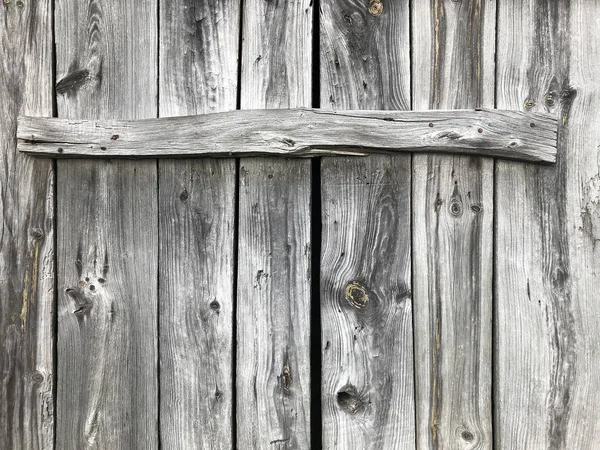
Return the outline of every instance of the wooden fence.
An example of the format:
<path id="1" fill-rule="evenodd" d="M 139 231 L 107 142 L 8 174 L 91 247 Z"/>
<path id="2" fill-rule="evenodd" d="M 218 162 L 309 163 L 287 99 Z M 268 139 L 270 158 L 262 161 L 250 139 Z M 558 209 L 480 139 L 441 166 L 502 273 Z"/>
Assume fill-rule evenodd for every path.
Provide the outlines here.
<path id="1" fill-rule="evenodd" d="M 600 83 L 599 0 L 156 0 L 113 2 L 101 0 L 5 0 L 0 6 L 0 441 L 0 447 L 10 449 L 256 449 L 271 448 L 378 449 L 596 449 L 600 444 L 599 320 L 600 241 Z M 248 109 L 283 109 L 305 107 L 336 110 L 500 109 L 550 113 L 559 120 L 557 165 L 538 165 L 473 156 L 432 153 L 401 153 L 307 159 L 265 158 L 111 159 L 32 158 L 17 151 L 17 116 L 54 116 L 75 121 L 105 121 L 161 118 Z M 169 148 L 170 136 L 157 132 L 156 144 Z M 238 126 L 224 122 L 224 134 Z"/>

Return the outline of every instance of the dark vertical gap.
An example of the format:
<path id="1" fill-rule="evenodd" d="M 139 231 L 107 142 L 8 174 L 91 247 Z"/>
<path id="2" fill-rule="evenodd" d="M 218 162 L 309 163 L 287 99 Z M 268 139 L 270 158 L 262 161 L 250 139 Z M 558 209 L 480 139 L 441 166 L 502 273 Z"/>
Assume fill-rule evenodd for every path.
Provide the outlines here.
<path id="1" fill-rule="evenodd" d="M 322 429 L 321 390 L 322 374 L 321 339 L 320 276 L 321 234 L 322 230 L 321 217 L 321 158 L 314 158 L 311 162 L 312 166 L 311 189 L 311 314 L 311 337 L 310 342 L 311 352 L 311 449 L 322 449 Z"/>
<path id="2" fill-rule="evenodd" d="M 158 0 L 156 5 L 157 23 L 157 33 L 156 52 L 157 50 L 156 59 L 156 65 L 157 69 L 156 78 L 156 111 L 157 117 L 160 117 L 160 55 L 161 28 L 160 17 L 160 0 Z"/>
<path id="3" fill-rule="evenodd" d="M 162 448 L 161 422 L 161 386 L 160 341 L 160 281 L 161 267 L 160 263 L 161 247 L 161 229 L 160 225 L 161 221 L 160 200 L 160 170 L 159 159 L 156 160 L 157 181 L 156 190 L 157 212 L 157 242 L 158 246 L 157 251 L 157 299 L 156 320 L 157 338 L 156 342 L 157 354 L 157 422 L 158 448 Z"/>
<path id="4" fill-rule="evenodd" d="M 232 312 L 232 344 L 231 359 L 232 395 L 231 432 L 232 448 L 237 449 L 237 342 L 237 326 L 238 278 L 239 268 L 238 264 L 239 248 L 239 215 L 240 193 L 239 187 L 240 177 L 240 158 L 236 158 L 235 162 L 234 213 L 233 252 Z M 244 8 L 245 4 L 244 0 L 240 0 L 240 8 L 238 44 L 237 76 L 236 107 L 237 110 L 241 109 L 242 63 L 243 27 Z"/>
<path id="5" fill-rule="evenodd" d="M 322 409 L 321 398 L 322 370 L 321 339 L 320 276 L 321 237 L 322 230 L 321 217 L 321 158 L 314 158 L 311 162 L 311 256 L 311 310 L 310 314 L 311 320 L 310 340 L 311 370 L 311 449 L 322 449 Z M 320 108 L 320 0 L 312 0 L 313 13 L 312 34 L 312 66 L 311 70 L 312 108 Z"/>
<path id="6" fill-rule="evenodd" d="M 237 110 L 241 109 L 241 97 L 242 75 L 242 64 L 243 26 L 243 22 L 245 2 L 244 0 L 240 0 L 240 11 L 239 24 L 238 47 L 237 76 L 236 106 Z"/>
<path id="7" fill-rule="evenodd" d="M 54 291 L 53 295 L 52 334 L 53 343 L 52 356 L 53 361 L 52 364 L 53 369 L 52 378 L 53 417 L 53 448 L 56 449 L 57 417 L 57 396 L 58 374 L 58 352 L 57 348 L 58 340 L 58 254 L 58 240 L 57 236 L 58 230 L 58 209 L 57 193 L 58 189 L 57 180 L 57 160 L 53 159 L 52 163 L 53 169 L 53 227 L 54 231 L 53 238 L 53 244 L 54 248 L 53 257 L 53 262 L 55 270 L 55 276 L 53 285 Z"/>
<path id="8" fill-rule="evenodd" d="M 53 290 L 52 339 L 52 395 L 53 403 L 52 407 L 53 425 L 52 447 L 56 450 L 57 440 L 57 405 L 58 401 L 57 397 L 58 375 L 58 352 L 57 348 L 58 342 L 58 247 L 58 201 L 57 196 L 58 190 L 57 179 L 57 170 L 58 164 L 56 159 L 53 159 L 52 163 L 53 175 L 53 185 L 52 189 L 53 199 L 53 240 L 52 244 L 54 249 L 53 256 L 54 273 Z M 55 18 L 56 1 L 52 0 L 50 6 L 51 19 L 52 61 L 51 77 L 52 89 L 52 117 L 58 117 L 57 95 L 56 91 L 57 67 L 56 35 Z"/>
<path id="9" fill-rule="evenodd" d="M 413 200 L 414 194 L 414 184 L 413 180 L 414 172 L 414 153 L 410 152 L 410 195 L 409 199 L 410 215 L 410 248 L 411 256 L 410 260 L 411 266 L 411 282 L 410 291 L 414 291 L 415 276 L 414 269 L 414 242 L 413 238 L 414 228 Z M 411 317 L 412 321 L 412 335 L 413 356 L 412 360 L 413 368 L 413 392 L 415 439 L 415 448 L 417 448 L 418 438 L 418 420 L 417 387 L 417 372 L 415 355 L 417 355 L 415 333 L 416 329 L 415 324 L 414 302 L 413 304 Z M 410 68 L 409 73 L 409 94 L 410 98 L 409 101 L 411 111 L 414 107 L 413 84 L 413 25 L 413 4 L 411 0 L 408 5 L 409 11 L 409 64 Z M 415 297 L 411 295 L 411 302 Z"/>
<path id="10" fill-rule="evenodd" d="M 490 372 L 491 382 L 491 398 L 490 403 L 492 411 L 491 442 L 492 448 L 496 447 L 495 440 L 497 422 L 496 407 L 495 403 L 496 393 L 495 367 L 496 363 L 496 334 L 497 330 L 496 315 L 497 306 L 496 301 L 497 297 L 496 292 L 496 267 L 497 245 L 497 216 L 498 212 L 497 203 L 497 188 L 496 184 L 497 162 L 494 158 L 492 179 L 493 185 L 493 207 L 492 222 L 493 230 L 492 239 L 493 243 L 492 256 L 492 283 L 491 334 L 492 338 L 491 349 L 491 368 Z M 494 68 L 494 108 L 497 109 L 498 97 L 498 74 L 499 16 L 499 0 L 496 2 L 495 29 Z"/>
<path id="11" fill-rule="evenodd" d="M 232 350 L 231 354 L 232 380 L 232 447 L 237 450 L 237 385 L 236 381 L 237 357 L 237 301 L 238 279 L 238 254 L 239 247 L 238 243 L 239 237 L 239 200 L 240 158 L 236 158 L 235 171 L 235 181 L 234 224 L 233 249 L 234 258 L 233 259 L 233 285 L 232 292 L 233 296 L 232 317 Z"/>
<path id="12" fill-rule="evenodd" d="M 50 5 L 51 11 L 51 34 L 52 44 L 51 42 L 52 50 L 52 81 L 51 79 L 52 87 L 52 117 L 58 117 L 58 111 L 56 90 L 57 70 L 57 60 L 56 41 L 55 14 L 56 2 L 53 0 Z"/>
<path id="13" fill-rule="evenodd" d="M 157 242 L 158 246 L 157 251 L 157 279 L 156 283 L 157 293 L 156 320 L 157 337 L 156 338 L 157 364 L 156 372 L 157 376 L 157 445 L 160 450 L 162 446 L 161 419 L 161 372 L 160 331 L 160 279 L 161 267 L 160 263 L 161 247 L 161 236 L 160 217 L 161 213 L 160 208 L 160 163 L 158 158 L 156 161 L 156 171 L 157 177 L 156 190 L 157 212 Z M 157 69 L 156 76 L 156 115 L 160 118 L 160 42 L 161 38 L 160 7 L 160 0 L 157 0 L 156 8 L 157 20 L 156 65 Z"/>
<path id="14" fill-rule="evenodd" d="M 320 90 L 321 86 L 320 81 L 320 0 L 312 0 L 313 14 L 312 21 L 313 19 L 312 34 L 312 70 L 311 74 L 312 80 L 312 108 L 320 108 L 320 104 L 321 100 L 320 95 Z"/>

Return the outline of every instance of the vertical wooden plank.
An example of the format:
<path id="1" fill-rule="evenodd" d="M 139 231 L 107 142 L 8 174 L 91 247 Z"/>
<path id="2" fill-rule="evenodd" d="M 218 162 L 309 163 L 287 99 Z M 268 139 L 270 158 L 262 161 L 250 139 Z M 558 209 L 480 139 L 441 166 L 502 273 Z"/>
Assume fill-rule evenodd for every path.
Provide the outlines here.
<path id="1" fill-rule="evenodd" d="M 599 280 L 600 255 L 597 245 L 600 218 L 598 197 L 600 173 L 598 143 L 600 136 L 597 125 L 600 114 L 598 103 L 600 92 L 597 82 L 600 71 L 595 62 L 600 56 L 597 32 L 600 3 L 596 1 L 542 1 L 513 2 L 507 0 L 500 3 L 498 28 L 497 107 L 554 112 L 560 118 L 558 160 L 556 167 L 538 167 L 498 162 L 496 171 L 497 245 L 495 281 L 497 299 L 495 349 L 495 443 L 498 448 L 596 448 L 600 437 L 599 400 L 600 382 L 595 373 L 600 351 L 600 341 L 596 330 L 600 314 L 596 291 Z"/>
<path id="2" fill-rule="evenodd" d="M 236 164 L 234 159 L 159 160 L 159 294 L 160 420 L 161 444 L 163 448 L 232 449 L 232 419 L 233 383 L 232 362 L 233 276 L 236 179 Z M 191 115 L 236 109 L 240 1 L 236 0 L 217 1 L 178 0 L 160 2 L 160 43 L 159 110 L 161 116 Z"/>
<path id="3" fill-rule="evenodd" d="M 57 171 L 58 275 L 58 338 L 57 449 L 96 448 L 127 449 L 151 449 L 157 447 L 157 259 L 157 177 L 155 161 L 58 161 Z M 57 99 L 59 116 L 75 118 L 140 118 L 156 116 L 157 42 L 157 6 L 155 2 L 90 2 L 57 0 L 55 14 L 57 62 Z"/>
<path id="4" fill-rule="evenodd" d="M 321 163 L 322 217 L 321 288 L 323 449 L 410 449 L 415 445 L 411 272 L 411 209 L 410 205 L 411 165 L 410 155 L 374 155 L 367 158 L 324 158 Z M 409 91 L 409 1 L 379 2 L 321 0 L 321 102 L 323 107 L 335 109 L 408 109 L 410 104 Z"/>
<path id="5" fill-rule="evenodd" d="M 417 448 L 492 448 L 491 368 L 492 362 L 493 192 L 493 160 L 488 158 L 460 157 L 415 154 L 413 160 L 413 246 L 417 436 Z M 412 2 L 413 64 L 413 109 L 494 108 L 495 0 L 470 0 L 459 2 L 440 0 L 425 1 Z"/>
<path id="6" fill-rule="evenodd" d="M 32 2 L 6 1 L 0 7 L 0 121 L 0 442 L 2 447 L 18 450 L 53 449 L 54 407 L 53 393 L 54 307 L 54 172 L 52 162 L 23 156 L 16 151 L 16 138 L 17 116 L 21 114 L 45 116 L 52 116 L 52 58 L 51 1 Z"/>
<path id="7" fill-rule="evenodd" d="M 237 448 L 311 448 L 310 416 L 310 219 L 311 166 L 309 161 L 266 158 L 247 158 L 240 161 L 239 200 L 239 238 L 237 308 Z M 261 0 L 246 0 L 243 16 L 241 108 L 281 108 L 310 106 L 312 54 L 311 49 L 312 19 L 312 0 L 297 0 L 282 2 L 265 2 Z"/>

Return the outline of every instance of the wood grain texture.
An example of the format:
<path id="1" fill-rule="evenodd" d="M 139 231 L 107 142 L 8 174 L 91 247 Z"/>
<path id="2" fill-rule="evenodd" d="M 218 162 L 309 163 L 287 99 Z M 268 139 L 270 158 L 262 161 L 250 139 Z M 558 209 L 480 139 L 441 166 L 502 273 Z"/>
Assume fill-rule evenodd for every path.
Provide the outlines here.
<path id="1" fill-rule="evenodd" d="M 237 371 L 238 397 L 237 414 L 237 448 L 283 448 L 306 449 L 310 448 L 310 215 L 310 190 L 301 185 L 311 183 L 310 165 L 302 162 L 293 171 L 287 160 L 272 160 L 267 163 L 243 159 L 240 169 L 239 251 L 237 349 Z"/>
<path id="2" fill-rule="evenodd" d="M 492 290 L 493 268 L 493 160 L 459 156 L 413 155 L 413 243 L 415 355 L 417 421 L 417 447 L 421 449 L 492 449 Z M 413 109 L 421 109 L 494 107 L 495 0 L 468 0 L 460 2 L 433 0 L 413 3 L 412 18 Z"/>
<path id="3" fill-rule="evenodd" d="M 0 7 L 0 446 L 7 449 L 22 450 L 52 449 L 54 432 L 53 363 L 54 341 L 54 284 L 55 278 L 54 255 L 54 171 L 52 162 L 32 159 L 16 152 L 17 114 L 52 115 L 51 2 L 4 2 Z"/>
<path id="4" fill-rule="evenodd" d="M 159 208 L 160 212 L 160 289 L 159 293 L 160 335 L 160 393 L 161 445 L 165 448 L 182 448 L 219 449 L 232 448 L 232 379 L 233 248 L 235 187 L 236 179 L 235 160 L 203 160 L 161 161 L 159 174 L 160 182 Z"/>
<path id="5" fill-rule="evenodd" d="M 394 156 L 379 156 L 360 159 L 337 158 L 323 162 L 322 175 L 323 238 L 321 275 L 323 347 L 323 448 L 377 448 L 402 449 L 414 447 L 414 413 L 412 375 L 412 324 L 410 278 L 410 190 L 407 185 L 410 175 L 409 161 L 398 162 Z"/>
<path id="6" fill-rule="evenodd" d="M 597 326 L 600 315 L 597 291 L 600 262 L 598 242 L 600 175 L 598 143 L 600 138 L 597 122 L 600 115 L 598 79 L 600 71 L 595 61 L 600 57 L 597 31 L 600 3 L 596 1 L 563 1 L 551 2 L 533 0 L 524 2 L 501 2 L 499 10 L 499 34 L 497 77 L 498 106 L 553 112 L 560 120 L 557 167 L 534 169 L 516 164 L 498 163 L 496 176 L 497 206 L 497 245 L 495 282 L 497 299 L 495 345 L 495 445 L 502 448 L 594 449 L 600 440 L 599 396 L 599 380 L 595 373 L 600 350 Z"/>
<path id="7" fill-rule="evenodd" d="M 410 155 L 372 155 L 365 159 L 323 158 L 321 165 L 322 213 L 321 289 L 322 357 L 322 444 L 324 449 L 409 449 L 415 446 L 415 431 L 410 235 L 411 211 L 410 203 L 411 169 Z M 324 107 L 336 109 L 408 109 L 410 104 L 409 89 L 409 1 L 379 2 L 321 0 L 321 102 Z"/>
<path id="8" fill-rule="evenodd" d="M 310 273 L 311 249 L 310 234 L 311 220 L 310 207 L 311 161 L 264 158 L 249 158 L 240 160 L 239 193 L 239 234 L 237 312 L 237 448 L 311 449 L 310 406 L 310 316 L 311 304 Z M 261 0 L 244 1 L 241 87 L 241 108 L 288 108 L 311 106 L 312 32 L 313 4 L 311 0 L 294 0 L 283 2 L 265 2 Z"/>
<path id="9" fill-rule="evenodd" d="M 232 367 L 235 198 L 236 194 L 236 165 L 233 159 L 197 159 L 193 160 L 159 160 L 159 288 L 160 428 L 162 448 L 185 449 L 231 449 L 233 445 L 233 376 Z M 160 2 L 160 43 L 159 110 L 161 116 L 177 116 L 235 109 L 236 103 L 240 2 L 236 0 L 218 1 L 179 0 Z"/>
<path id="10" fill-rule="evenodd" d="M 87 121 L 20 117 L 18 132 L 20 150 L 29 154 L 59 157 L 123 157 L 265 155 L 300 157 L 338 155 L 365 155 L 369 153 L 421 152 L 462 153 L 538 162 L 555 162 L 557 120 L 544 115 L 507 111 L 483 110 L 465 110 L 420 112 L 400 111 L 343 111 L 335 112 L 307 109 L 285 110 L 250 110 L 188 117 L 134 121 Z"/>
<path id="11" fill-rule="evenodd" d="M 58 284 L 58 374 L 56 447 L 63 449 L 98 448 L 123 449 L 152 449 L 158 447 L 157 320 L 158 243 L 157 204 L 157 174 L 155 161 L 69 161 L 57 162 Z M 155 2 L 78 2 L 58 0 L 55 6 L 57 93 L 59 117 L 89 119 L 132 119 L 156 116 L 157 6 Z"/>

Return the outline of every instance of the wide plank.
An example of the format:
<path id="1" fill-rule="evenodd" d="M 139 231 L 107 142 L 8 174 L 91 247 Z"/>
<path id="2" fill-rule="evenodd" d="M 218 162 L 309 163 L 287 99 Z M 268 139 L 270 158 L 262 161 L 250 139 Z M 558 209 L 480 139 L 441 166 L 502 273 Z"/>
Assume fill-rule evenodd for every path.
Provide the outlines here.
<path id="1" fill-rule="evenodd" d="M 236 372 L 237 394 L 237 447 L 241 449 L 311 449 L 310 313 L 311 309 L 311 209 L 311 161 L 267 158 L 244 158 L 240 161 L 239 186 L 239 234 L 237 304 L 237 360 Z M 240 96 L 242 109 L 308 107 L 311 102 L 312 33 L 313 0 L 291 0 L 283 2 L 266 2 L 262 0 L 245 0 L 243 10 Z M 280 110 L 269 115 L 270 129 L 280 127 Z M 251 116 L 260 116 L 257 111 L 245 113 Z M 230 151 L 239 146 L 229 142 Z M 270 143 L 263 142 L 266 149 Z"/>
<path id="2" fill-rule="evenodd" d="M 156 449 L 158 445 L 157 321 L 158 243 L 156 161 L 86 161 L 66 160 L 57 162 L 57 236 L 58 279 L 57 410 L 56 449 L 98 448 L 121 449 Z M 55 4 L 56 63 L 58 116 L 73 119 L 130 119 L 156 117 L 157 43 L 157 5 L 155 1 L 110 3 L 57 0 Z"/>
<path id="3" fill-rule="evenodd" d="M 160 428 L 161 447 L 168 449 L 233 449 L 233 389 L 232 356 L 234 293 L 234 238 L 236 182 L 236 164 L 234 159 L 216 159 L 198 158 L 181 160 L 161 159 L 159 164 L 159 304 Z M 160 1 L 159 113 L 161 117 L 201 114 L 235 109 L 236 105 L 240 2 L 236 0 L 215 1 L 193 0 Z"/>
<path id="4" fill-rule="evenodd" d="M 546 115 L 493 110 L 415 111 L 331 111 L 310 109 L 248 110 L 198 116 L 179 117 L 132 121 L 115 121 L 48 119 L 21 117 L 18 130 L 19 150 L 30 154 L 57 157 L 157 157 L 275 155 L 293 157 L 340 155 L 365 155 L 370 153 L 423 152 L 472 154 L 535 162 L 555 163 L 557 120 Z"/>
<path id="5" fill-rule="evenodd" d="M 416 153 L 413 158 L 413 244 L 415 355 L 417 422 L 417 448 L 422 449 L 492 449 L 492 324 L 493 226 L 494 203 L 493 188 L 493 160 L 470 156 L 421 155 Z M 495 68 L 494 58 L 496 0 L 466 0 L 459 2 L 438 0 L 429 2 L 413 2 L 412 15 L 413 44 L 412 59 L 414 77 L 412 83 L 413 108 L 419 110 L 434 109 L 494 107 Z"/>
<path id="6" fill-rule="evenodd" d="M 529 0 L 521 2 L 500 2 L 498 27 L 497 106 L 549 112 L 559 117 L 558 144 L 558 164 L 550 169 L 498 162 L 496 172 L 496 229 L 497 243 L 495 283 L 497 306 L 495 313 L 494 371 L 496 416 L 495 448 L 595 449 L 600 441 L 600 381 L 596 369 L 600 354 L 598 285 L 600 281 L 600 234 L 600 182 L 599 149 L 600 88 L 598 84 L 600 49 L 597 32 L 600 3 L 596 0 L 556 1 Z"/>
<path id="7" fill-rule="evenodd" d="M 372 155 L 367 158 L 323 158 L 321 165 L 322 246 L 320 276 L 322 341 L 322 449 L 410 449 L 415 447 L 415 430 L 411 266 L 411 158 L 409 154 Z M 323 107 L 334 109 L 373 109 L 406 110 L 410 104 L 410 81 L 409 0 L 381 2 L 322 0 L 320 21 L 321 65 L 321 102 Z M 428 122 L 423 124 L 432 132 L 437 129 Z M 390 111 L 385 114 L 403 114 Z"/>
<path id="8" fill-rule="evenodd" d="M 17 450 L 53 449 L 55 411 L 54 392 L 54 313 L 55 309 L 54 212 L 54 166 L 52 162 L 33 159 L 16 151 L 17 115 L 22 114 L 46 116 L 52 115 L 52 3 L 48 0 L 33 2 L 17 2 L 5 1 L 0 7 L 0 313 L 0 447 Z"/>

